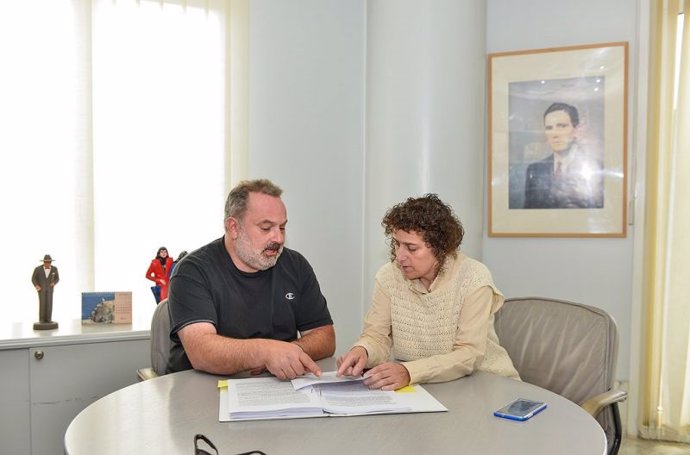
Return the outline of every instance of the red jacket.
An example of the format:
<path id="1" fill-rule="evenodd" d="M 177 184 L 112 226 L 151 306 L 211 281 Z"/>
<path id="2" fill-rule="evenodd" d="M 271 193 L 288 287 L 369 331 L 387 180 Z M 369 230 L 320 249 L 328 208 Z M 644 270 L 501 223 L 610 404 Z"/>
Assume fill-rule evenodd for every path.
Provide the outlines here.
<path id="1" fill-rule="evenodd" d="M 161 301 L 167 297 L 170 272 L 172 266 L 173 260 L 171 257 L 167 257 L 166 260 L 165 273 L 162 264 L 158 258 L 153 259 L 146 273 L 146 278 L 156 283 L 161 289 L 160 297 Z"/>

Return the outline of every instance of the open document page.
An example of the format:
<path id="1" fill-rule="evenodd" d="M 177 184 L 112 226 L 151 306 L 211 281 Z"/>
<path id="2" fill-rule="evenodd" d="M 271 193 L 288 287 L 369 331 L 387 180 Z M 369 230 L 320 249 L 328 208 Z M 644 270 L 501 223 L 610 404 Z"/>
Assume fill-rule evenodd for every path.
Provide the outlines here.
<path id="1" fill-rule="evenodd" d="M 411 406 L 398 398 L 401 394 L 391 391 L 373 390 L 364 385 L 362 381 L 357 382 L 325 384 L 319 387 L 321 394 L 321 401 L 324 411 L 330 414 L 336 414 L 351 415 L 375 413 L 391 413 L 412 412 Z"/>
<path id="2" fill-rule="evenodd" d="M 250 378 L 248 379 L 228 380 L 228 402 L 229 416 L 230 420 L 239 419 L 309 417 L 322 415 L 323 411 L 319 394 L 314 390 L 296 391 L 291 383 L 273 378 Z"/>
<path id="3" fill-rule="evenodd" d="M 335 378 L 335 372 L 323 373 L 322 378 L 298 378 L 292 382 L 282 381 L 273 377 L 267 377 L 240 379 L 231 379 L 219 382 L 220 395 L 219 414 L 219 421 L 299 418 L 310 417 L 341 416 L 386 413 L 432 412 L 447 411 L 447 409 L 419 385 L 407 387 L 400 391 L 392 392 L 377 390 L 371 390 L 363 384 L 362 378 Z"/>
<path id="4" fill-rule="evenodd" d="M 302 389 L 306 387 L 317 386 L 321 386 L 325 384 L 342 383 L 354 383 L 364 381 L 364 376 L 353 377 L 345 376 L 336 376 L 337 371 L 331 371 L 329 372 L 322 372 L 321 376 L 316 376 L 312 373 L 308 373 L 301 377 L 295 378 L 291 382 L 295 390 Z"/>

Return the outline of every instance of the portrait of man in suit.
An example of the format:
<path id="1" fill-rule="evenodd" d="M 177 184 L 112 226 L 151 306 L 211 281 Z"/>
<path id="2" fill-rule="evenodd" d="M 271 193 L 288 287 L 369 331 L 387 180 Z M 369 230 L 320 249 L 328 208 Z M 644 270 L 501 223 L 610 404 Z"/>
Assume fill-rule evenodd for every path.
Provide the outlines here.
<path id="1" fill-rule="evenodd" d="M 578 137 L 580 120 L 577 108 L 567 103 L 557 102 L 550 105 L 546 110 L 543 117 L 545 139 L 551 153 L 546 158 L 529 164 L 526 171 L 524 193 L 524 209 L 558 209 L 603 208 L 604 198 L 603 164 L 600 158 L 578 144 Z"/>

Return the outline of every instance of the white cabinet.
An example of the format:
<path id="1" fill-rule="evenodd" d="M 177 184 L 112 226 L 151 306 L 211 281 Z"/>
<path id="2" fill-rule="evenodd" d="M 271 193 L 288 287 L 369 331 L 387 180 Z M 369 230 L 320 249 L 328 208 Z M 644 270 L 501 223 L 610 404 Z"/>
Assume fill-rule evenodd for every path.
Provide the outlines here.
<path id="1" fill-rule="evenodd" d="M 82 410 L 96 400 L 116 390 L 137 382 L 136 370 L 150 364 L 149 330 L 133 331 L 130 326 L 90 327 L 83 332 L 79 326 L 73 326 L 75 330 L 53 331 L 52 336 L 41 336 L 16 339 L 0 339 L 0 445 L 5 453 L 30 453 L 34 455 L 56 455 L 64 453 L 64 434 L 72 419 Z"/>
<path id="2" fill-rule="evenodd" d="M 29 368 L 28 356 L 25 349 L 0 351 L 0 447 L 9 454 L 30 454 L 30 413 Z"/>

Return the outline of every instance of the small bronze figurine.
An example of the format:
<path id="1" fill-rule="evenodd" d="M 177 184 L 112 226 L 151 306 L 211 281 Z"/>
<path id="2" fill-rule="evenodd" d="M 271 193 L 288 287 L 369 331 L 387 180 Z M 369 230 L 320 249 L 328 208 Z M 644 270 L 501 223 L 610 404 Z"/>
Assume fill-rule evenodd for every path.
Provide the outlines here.
<path id="1" fill-rule="evenodd" d="M 33 330 L 46 330 L 58 328 L 58 323 L 52 320 L 53 293 L 54 287 L 59 281 L 59 275 L 57 267 L 52 266 L 52 259 L 50 255 L 46 254 L 43 260 L 43 265 L 35 268 L 32 277 L 32 282 L 38 293 L 39 299 L 39 322 L 34 323 Z"/>

